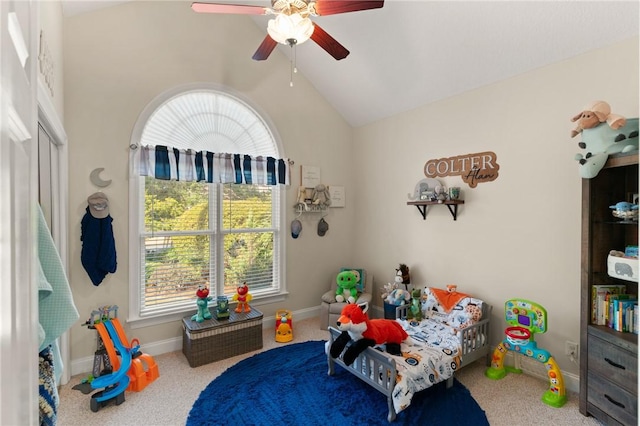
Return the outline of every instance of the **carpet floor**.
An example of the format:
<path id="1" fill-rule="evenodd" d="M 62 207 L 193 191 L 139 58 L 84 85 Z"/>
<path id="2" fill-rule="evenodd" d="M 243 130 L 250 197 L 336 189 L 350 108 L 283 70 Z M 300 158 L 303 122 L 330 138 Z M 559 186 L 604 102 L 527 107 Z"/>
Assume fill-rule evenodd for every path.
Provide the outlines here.
<path id="1" fill-rule="evenodd" d="M 388 412 L 387 398 L 338 366 L 333 376 L 328 376 L 324 341 L 309 341 L 267 351 L 248 358 L 233 366 L 209 384 L 192 407 L 187 422 L 187 426 L 211 425 L 229 422 L 237 424 L 257 426 L 284 425 L 314 426 L 331 425 L 386 425 Z M 457 381 L 449 390 L 441 383 L 415 395 L 411 405 L 398 415 L 394 424 L 400 426 L 417 425 L 439 425 L 476 426 L 489 425 L 485 414 L 464 386 Z"/>
<path id="2" fill-rule="evenodd" d="M 271 327 L 263 330 L 264 347 L 260 350 L 237 356 L 191 369 L 181 350 L 154 356 L 159 367 L 160 377 L 140 392 L 126 392 L 126 401 L 119 406 L 111 405 L 95 413 L 90 410 L 90 397 L 73 388 L 89 373 L 74 375 L 69 382 L 59 388 L 60 406 L 58 412 L 58 426 L 82 426 L 86 425 L 117 426 L 161 425 L 174 426 L 185 425 L 190 411 L 201 393 L 211 382 L 237 363 L 254 355 L 268 350 L 311 340 L 326 340 L 330 337 L 328 331 L 320 329 L 317 317 L 295 321 L 294 341 L 289 343 L 277 343 L 274 339 L 274 331 Z M 469 391 L 486 415 L 491 426 L 536 425 L 581 426 L 599 426 L 599 422 L 591 417 L 583 417 L 578 410 L 578 395 L 570 392 L 568 402 L 560 409 L 547 406 L 539 400 L 548 387 L 548 382 L 532 376 L 509 374 L 500 381 L 489 380 L 483 375 L 486 367 L 482 362 L 478 361 L 456 372 L 456 377 Z M 221 417 L 221 424 L 240 424 L 233 419 Z M 370 389 L 368 398 L 383 398 L 379 392 Z M 224 415 L 224 407 L 218 407 L 219 412 Z M 320 374 L 326 377 L 326 369 Z"/>

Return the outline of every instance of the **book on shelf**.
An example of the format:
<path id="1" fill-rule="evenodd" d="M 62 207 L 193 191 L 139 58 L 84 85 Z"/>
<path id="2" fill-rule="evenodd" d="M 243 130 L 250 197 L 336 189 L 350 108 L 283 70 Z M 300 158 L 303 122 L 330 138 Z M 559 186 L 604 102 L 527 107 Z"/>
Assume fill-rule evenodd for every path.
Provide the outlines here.
<path id="1" fill-rule="evenodd" d="M 633 328 L 632 332 L 636 334 L 640 334 L 640 310 L 638 306 L 638 304 L 635 304 L 633 308 Z"/>
<path id="2" fill-rule="evenodd" d="M 637 299 L 635 300 L 618 300 L 618 308 L 617 317 L 618 321 L 615 328 L 617 331 L 624 332 L 633 332 L 633 308 L 637 303 Z"/>
<path id="3" fill-rule="evenodd" d="M 621 332 L 625 332 L 628 331 L 629 325 L 628 313 L 626 312 L 628 308 L 632 309 L 634 305 L 638 303 L 636 295 L 626 294 L 620 294 L 618 295 L 614 294 L 609 296 L 607 307 L 608 312 L 606 324 L 609 327 Z"/>
<path id="4" fill-rule="evenodd" d="M 633 308 L 638 305 L 638 300 L 626 300 L 621 302 L 620 308 L 622 325 L 618 331 L 621 331 L 627 333 L 633 333 Z"/>
<path id="5" fill-rule="evenodd" d="M 606 309 L 608 306 L 607 300 L 610 294 L 624 294 L 626 291 L 626 285 L 619 285 L 607 284 L 605 285 L 592 285 L 591 306 L 591 323 L 598 325 L 606 325 L 606 321 L 608 310 Z"/>

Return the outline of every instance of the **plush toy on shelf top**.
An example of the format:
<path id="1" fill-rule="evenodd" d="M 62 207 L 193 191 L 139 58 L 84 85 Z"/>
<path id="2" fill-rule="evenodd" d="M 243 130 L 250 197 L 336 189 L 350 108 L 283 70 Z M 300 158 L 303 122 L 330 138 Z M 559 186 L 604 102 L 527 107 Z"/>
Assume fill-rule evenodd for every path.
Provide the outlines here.
<path id="1" fill-rule="evenodd" d="M 577 125 L 575 129 L 571 131 L 571 137 L 575 137 L 585 129 L 593 128 L 605 122 L 613 129 L 616 130 L 620 128 L 626 124 L 626 118 L 616 114 L 611 114 L 611 109 L 609 103 L 602 101 L 594 101 L 589 104 L 579 113 L 572 118 L 572 123 L 577 121 Z"/>
<path id="2" fill-rule="evenodd" d="M 317 205 L 323 207 L 329 207 L 331 204 L 331 198 L 328 187 L 323 184 L 318 184 L 313 190 L 313 199 L 312 204 Z"/>
<path id="3" fill-rule="evenodd" d="M 617 114 L 612 114 L 609 104 L 603 101 L 595 101 L 586 106 L 583 111 L 573 117 L 571 121 L 577 121 L 578 125 L 571 133 L 571 137 L 581 134 L 583 140 L 577 144 L 584 151 L 575 155 L 575 160 L 580 163 L 579 172 L 581 177 L 588 179 L 595 177 L 603 167 L 610 155 L 638 151 L 638 118 L 627 119 Z"/>

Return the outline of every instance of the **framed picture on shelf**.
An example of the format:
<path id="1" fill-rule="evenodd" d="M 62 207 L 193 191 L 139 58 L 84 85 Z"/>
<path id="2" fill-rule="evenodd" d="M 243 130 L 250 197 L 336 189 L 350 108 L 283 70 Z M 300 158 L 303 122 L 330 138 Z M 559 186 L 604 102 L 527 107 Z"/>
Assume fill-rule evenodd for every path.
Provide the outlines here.
<path id="1" fill-rule="evenodd" d="M 330 198 L 331 202 L 330 207 L 334 208 L 345 207 L 345 188 L 342 186 L 338 186 L 330 185 L 329 188 Z"/>
<path id="2" fill-rule="evenodd" d="M 429 190 L 425 190 L 420 193 L 420 201 L 431 201 L 435 198 L 435 194 L 434 191 Z"/>
<path id="3" fill-rule="evenodd" d="M 320 167 L 314 166 L 301 165 L 301 186 L 312 189 L 321 183 L 321 176 Z"/>

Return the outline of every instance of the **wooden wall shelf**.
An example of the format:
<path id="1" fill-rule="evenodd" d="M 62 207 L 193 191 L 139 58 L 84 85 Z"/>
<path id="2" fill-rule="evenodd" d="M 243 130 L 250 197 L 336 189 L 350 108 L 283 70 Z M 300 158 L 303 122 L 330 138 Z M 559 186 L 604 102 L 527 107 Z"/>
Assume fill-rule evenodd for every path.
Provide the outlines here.
<path id="1" fill-rule="evenodd" d="M 457 209 L 459 204 L 464 204 L 464 200 L 447 200 L 442 202 L 436 201 L 410 201 L 406 204 L 416 206 L 423 218 L 423 220 L 426 220 L 427 208 L 433 205 L 445 205 L 449 210 L 452 216 L 454 221 L 457 220 Z"/>
<path id="2" fill-rule="evenodd" d="M 328 207 L 324 205 L 320 206 L 320 205 L 307 204 L 306 207 L 299 204 L 298 204 L 294 206 L 294 208 L 297 213 L 323 213 L 327 211 Z"/>

